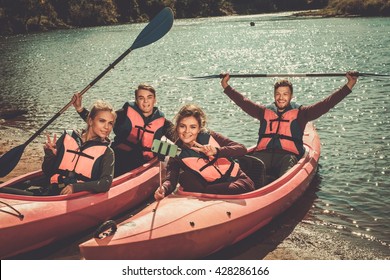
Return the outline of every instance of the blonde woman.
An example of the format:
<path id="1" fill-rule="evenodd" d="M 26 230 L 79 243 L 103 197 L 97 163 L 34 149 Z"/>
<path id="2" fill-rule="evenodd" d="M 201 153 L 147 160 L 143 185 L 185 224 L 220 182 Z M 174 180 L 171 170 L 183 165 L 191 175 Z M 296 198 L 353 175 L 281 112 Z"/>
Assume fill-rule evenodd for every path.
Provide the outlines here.
<path id="1" fill-rule="evenodd" d="M 73 130 L 66 130 L 59 139 L 54 135 L 52 140 L 47 134 L 47 141 L 44 147 L 45 155 L 42 169 L 46 176 L 50 178 L 50 194 L 55 195 L 59 194 L 64 195 L 84 191 L 95 192 L 95 193 L 108 191 L 112 183 L 114 172 L 114 155 L 113 151 L 109 146 L 110 143 L 109 136 L 113 128 L 116 118 L 116 113 L 111 105 L 100 100 L 98 100 L 92 107 L 88 116 L 86 129 L 80 132 Z"/>

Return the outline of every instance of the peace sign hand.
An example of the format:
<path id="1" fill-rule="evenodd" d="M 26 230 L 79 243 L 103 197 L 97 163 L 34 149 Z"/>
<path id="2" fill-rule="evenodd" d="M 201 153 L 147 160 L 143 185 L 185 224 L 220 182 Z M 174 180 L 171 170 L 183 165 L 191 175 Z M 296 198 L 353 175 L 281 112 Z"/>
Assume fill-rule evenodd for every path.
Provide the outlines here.
<path id="1" fill-rule="evenodd" d="M 57 139 L 57 135 L 55 134 L 54 133 L 53 140 L 52 142 L 49 134 L 46 134 L 47 138 L 47 140 L 44 146 L 45 151 L 46 150 L 51 150 L 55 156 L 57 152 L 56 145 Z"/>
<path id="2" fill-rule="evenodd" d="M 202 145 L 196 142 L 194 142 L 194 145 L 190 148 L 193 150 L 197 152 L 201 152 L 205 154 L 207 156 L 212 157 L 217 154 L 217 148 L 208 144 L 206 145 Z"/>

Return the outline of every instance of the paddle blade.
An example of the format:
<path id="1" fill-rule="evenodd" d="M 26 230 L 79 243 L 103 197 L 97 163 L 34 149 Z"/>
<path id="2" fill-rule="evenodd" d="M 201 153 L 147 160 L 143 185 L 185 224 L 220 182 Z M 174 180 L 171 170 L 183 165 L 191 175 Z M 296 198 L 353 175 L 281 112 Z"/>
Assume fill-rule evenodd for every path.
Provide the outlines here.
<path id="1" fill-rule="evenodd" d="M 172 10 L 168 7 L 165 7 L 159 14 L 153 18 L 137 37 L 130 49 L 134 50 L 135 49 L 146 46 L 158 40 L 164 36 L 171 28 L 173 24 L 174 19 Z"/>
<path id="2" fill-rule="evenodd" d="M 18 163 L 23 153 L 26 146 L 25 144 L 15 147 L 8 152 L 4 154 L 4 155 L 0 157 L 0 177 L 3 177 L 9 174 L 15 167 Z"/>
<path id="3" fill-rule="evenodd" d="M 382 78 L 390 78 L 390 75 L 389 74 L 385 74 L 371 73 L 360 73 L 359 71 L 359 76 L 371 77 Z"/>

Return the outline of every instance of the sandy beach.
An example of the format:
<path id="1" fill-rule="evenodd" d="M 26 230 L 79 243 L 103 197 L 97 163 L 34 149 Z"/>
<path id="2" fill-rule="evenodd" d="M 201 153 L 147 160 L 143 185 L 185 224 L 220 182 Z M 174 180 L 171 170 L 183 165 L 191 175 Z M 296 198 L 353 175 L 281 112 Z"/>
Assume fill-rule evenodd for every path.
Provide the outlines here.
<path id="1" fill-rule="evenodd" d="M 291 209 L 273 221 L 268 225 L 242 241 L 207 258 L 208 259 L 255 259 L 278 260 L 390 260 L 390 253 L 388 247 L 382 246 L 378 247 L 374 242 L 333 229 L 310 217 L 311 199 L 309 204 L 303 207 L 301 203 L 295 203 Z M 78 250 L 78 244 L 90 236 L 80 236 L 57 244 L 52 248 L 29 253 L 18 258 L 24 259 L 81 259 Z M 3 182 L 20 175 L 39 169 L 42 161 L 43 153 L 42 147 L 44 140 L 44 136 L 39 136 L 34 142 L 27 146 L 16 168 L 8 175 L 0 179 Z M 0 155 L 23 143 L 27 137 L 20 129 L 1 125 L 0 130 Z"/>

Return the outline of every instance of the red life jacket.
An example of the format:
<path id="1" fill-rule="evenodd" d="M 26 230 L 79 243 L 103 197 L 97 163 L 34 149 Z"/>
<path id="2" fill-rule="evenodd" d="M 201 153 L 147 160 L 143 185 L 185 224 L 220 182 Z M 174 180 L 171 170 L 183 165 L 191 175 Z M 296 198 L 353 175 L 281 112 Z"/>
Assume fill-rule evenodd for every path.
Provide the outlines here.
<path id="1" fill-rule="evenodd" d="M 96 180 L 99 178 L 100 162 L 103 155 L 108 147 L 109 143 L 110 142 L 88 141 L 81 146 L 82 141 L 79 135 L 73 131 L 65 131 L 62 137 L 57 141 L 57 156 L 56 165 L 57 172 L 51 177 L 50 182 L 53 183 L 70 183 L 65 180 L 81 181 L 83 182 Z"/>
<path id="2" fill-rule="evenodd" d="M 269 106 L 265 109 L 264 116 L 264 122 L 262 122 L 260 126 L 258 143 L 255 151 L 268 150 L 284 150 L 295 154 L 301 157 L 304 153 L 303 140 L 302 142 L 303 133 L 297 121 L 297 117 L 299 112 L 299 106 L 293 103 L 292 102 L 291 108 L 284 112 L 279 116 L 277 113 L 277 109 L 275 105 Z"/>
<path id="3" fill-rule="evenodd" d="M 224 182 L 236 177 L 240 168 L 239 169 L 239 164 L 227 158 L 220 158 L 216 157 L 210 158 L 202 153 L 198 153 L 191 149 L 187 148 L 183 148 L 181 152 L 178 157 L 184 165 L 194 172 L 198 174 L 209 183 L 218 182 Z M 220 148 L 220 146 L 212 136 L 208 133 L 200 133 L 197 138 L 197 142 L 203 145 L 209 144 L 215 147 Z"/>
<path id="4" fill-rule="evenodd" d="M 144 159 L 148 160 L 154 157 L 154 155 L 151 151 L 152 144 L 154 139 L 159 139 L 163 136 L 161 131 L 164 125 L 165 121 L 164 114 L 157 109 L 154 111 L 152 116 L 146 122 L 141 110 L 133 103 L 131 104 L 127 103 L 124 107 L 126 114 L 127 119 L 124 126 L 119 129 L 114 130 L 116 135 L 121 135 L 124 137 L 116 137 L 115 142 L 120 142 L 116 147 L 126 151 L 130 151 L 139 145 L 141 148 Z M 119 139 L 126 139 L 124 140 L 117 140 Z"/>

